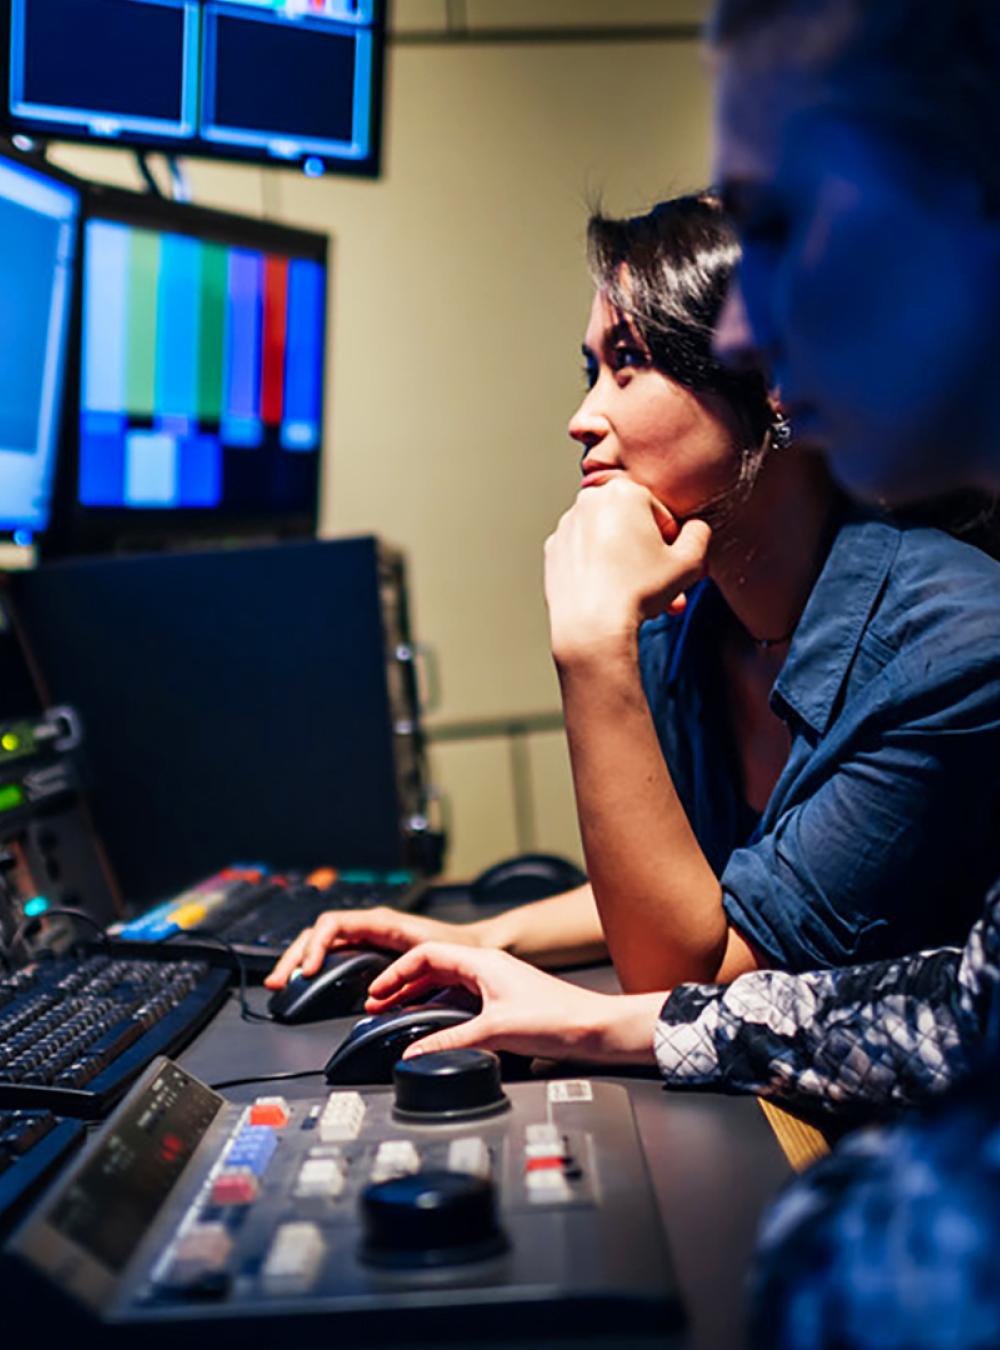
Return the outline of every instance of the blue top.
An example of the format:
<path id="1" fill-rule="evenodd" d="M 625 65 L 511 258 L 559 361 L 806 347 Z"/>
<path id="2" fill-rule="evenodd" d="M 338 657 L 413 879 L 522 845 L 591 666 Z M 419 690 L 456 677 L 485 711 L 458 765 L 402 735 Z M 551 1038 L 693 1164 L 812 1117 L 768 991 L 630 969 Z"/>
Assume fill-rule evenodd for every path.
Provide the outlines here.
<path id="1" fill-rule="evenodd" d="M 729 614 L 718 590 L 708 581 L 696 588 L 682 617 L 663 616 L 642 626 L 640 660 L 644 688 L 672 778 L 698 840 L 722 884 L 724 909 L 733 925 L 780 967 L 801 970 L 872 960 L 963 939 L 977 916 L 988 881 L 1000 865 L 1000 563 L 935 529 L 903 525 L 852 507 L 841 523 L 770 695 L 770 707 L 788 726 L 792 744 L 787 762 L 759 820 L 745 803 L 741 773 L 722 691 L 717 639 Z"/>

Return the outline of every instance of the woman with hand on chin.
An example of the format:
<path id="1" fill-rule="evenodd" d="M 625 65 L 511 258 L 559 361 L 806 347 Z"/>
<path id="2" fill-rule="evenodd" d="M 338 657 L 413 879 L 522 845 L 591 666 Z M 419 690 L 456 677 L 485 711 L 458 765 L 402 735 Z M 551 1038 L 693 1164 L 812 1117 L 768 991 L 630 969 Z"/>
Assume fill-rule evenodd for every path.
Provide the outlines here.
<path id="1" fill-rule="evenodd" d="M 360 941 L 405 950 L 427 940 L 504 950 L 543 966 L 609 951 L 627 993 L 663 990 L 683 980 L 723 981 L 760 966 L 799 969 L 894 953 L 965 934 L 971 922 L 986 850 L 981 823 L 988 809 L 974 785 L 995 747 L 1000 691 L 981 693 L 974 671 L 1000 651 L 1000 622 L 980 651 L 937 661 L 952 612 L 959 605 L 997 614 L 995 564 L 947 536 L 856 510 L 835 490 L 819 458 L 789 446 L 759 374 L 726 370 L 712 354 L 712 332 L 739 249 L 715 200 L 688 196 L 630 220 L 590 222 L 591 259 L 597 287 L 584 344 L 588 390 L 568 429 L 582 449 L 583 488 L 546 546 L 546 591 L 589 878 L 581 889 L 463 927 L 386 911 L 328 913 L 294 942 L 266 983 L 279 988 L 296 966 L 311 975 L 331 944 Z M 938 885 L 947 865 L 930 826 L 946 828 L 967 857 L 967 907 L 936 905 Z M 489 969 L 512 981 L 514 968 L 489 956 Z"/>

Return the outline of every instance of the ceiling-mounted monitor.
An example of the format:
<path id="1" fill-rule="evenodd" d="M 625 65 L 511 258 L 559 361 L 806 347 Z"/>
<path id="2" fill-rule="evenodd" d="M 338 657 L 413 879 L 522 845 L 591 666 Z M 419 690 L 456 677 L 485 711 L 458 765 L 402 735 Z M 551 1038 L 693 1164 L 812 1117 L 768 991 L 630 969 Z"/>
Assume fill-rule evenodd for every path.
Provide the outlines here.
<path id="1" fill-rule="evenodd" d="M 253 161 L 298 167 L 314 177 L 327 171 L 375 176 L 379 170 L 385 0 L 1 0 L 6 32 L 6 87 L 2 114 L 7 133 Z"/>

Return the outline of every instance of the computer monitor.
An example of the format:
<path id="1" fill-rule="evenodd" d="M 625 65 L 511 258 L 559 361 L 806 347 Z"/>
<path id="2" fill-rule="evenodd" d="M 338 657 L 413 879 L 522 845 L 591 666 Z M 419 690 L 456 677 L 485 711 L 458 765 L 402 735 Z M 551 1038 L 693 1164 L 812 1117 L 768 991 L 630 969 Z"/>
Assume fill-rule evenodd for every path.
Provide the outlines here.
<path id="1" fill-rule="evenodd" d="M 81 194 L 69 181 L 12 156 L 0 155 L 0 496 L 0 537 L 26 544 L 49 524 L 55 455 L 59 437 L 62 390 Z"/>
<path id="2" fill-rule="evenodd" d="M 384 37 L 384 0 L 2 0 L 7 28 L 7 91 L 2 111 L 8 130 L 41 137 L 58 137 L 299 166 L 312 175 L 332 171 L 373 175 L 378 174 Z"/>
<path id="3" fill-rule="evenodd" d="M 77 414 L 69 442 L 53 551 L 78 552 L 237 535 L 273 537 L 315 533 L 322 438 L 327 236 L 113 189 L 94 187 L 86 195 L 82 233 L 79 351 L 72 396 Z"/>
<path id="4" fill-rule="evenodd" d="M 125 896 L 132 902 L 159 899 L 227 863 L 262 859 L 278 869 L 336 866 L 390 870 L 410 865 L 413 856 L 402 818 L 415 784 L 399 777 L 411 736 L 399 730 L 400 699 L 391 690 L 387 636 L 399 621 L 398 592 L 391 618 L 384 607 L 387 591 L 378 542 L 366 537 L 243 548 L 63 560 L 12 577 L 16 608 L 52 701 L 74 706 L 86 731 L 82 748 L 96 824 Z M 416 709 L 406 714 L 418 730 Z"/>

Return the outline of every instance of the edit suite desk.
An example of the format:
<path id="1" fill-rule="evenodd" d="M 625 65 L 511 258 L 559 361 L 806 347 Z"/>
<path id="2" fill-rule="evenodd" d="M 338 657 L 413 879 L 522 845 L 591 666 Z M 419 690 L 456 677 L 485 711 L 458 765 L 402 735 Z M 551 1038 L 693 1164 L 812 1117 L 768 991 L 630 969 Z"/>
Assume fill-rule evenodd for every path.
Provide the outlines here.
<path id="1" fill-rule="evenodd" d="M 761 1212 L 792 1172 L 756 1100 L 709 1094 L 666 1093 L 655 1077 L 601 1074 L 628 1087 L 689 1319 L 684 1346 L 694 1350 L 738 1350 L 744 1342 L 743 1285 Z M 207 1083 L 249 1074 L 321 1068 L 333 1047 L 347 1032 L 354 1018 L 297 1026 L 242 1021 L 234 994 L 212 1022 L 178 1059 L 180 1064 Z M 280 1093 L 290 1098 L 320 1094 L 326 1087 L 319 1077 L 230 1089 L 224 1094 L 235 1101 L 247 1101 L 264 1092 Z M 451 888 L 429 903 L 426 912 L 442 918 L 472 918 L 473 912 L 460 893 Z M 592 967 L 569 975 L 581 985 L 609 992 L 616 987 L 611 967 Z M 250 1007 L 264 1011 L 268 992 L 259 988 L 249 990 Z"/>

